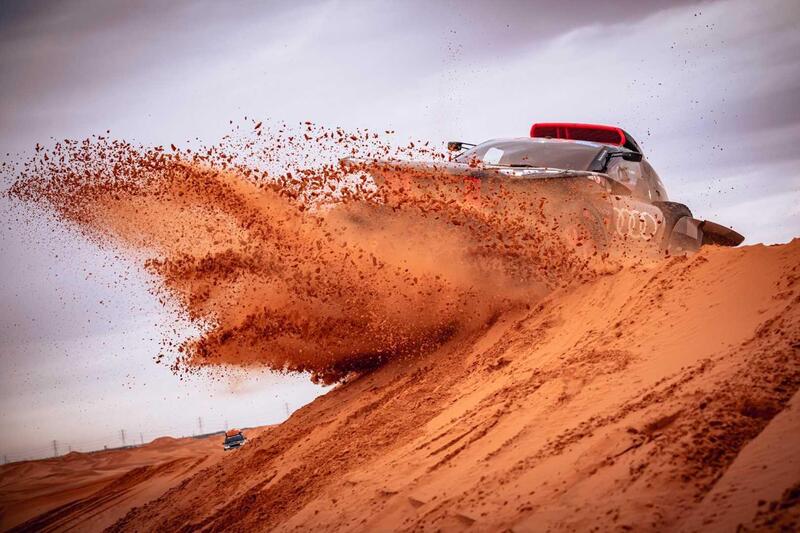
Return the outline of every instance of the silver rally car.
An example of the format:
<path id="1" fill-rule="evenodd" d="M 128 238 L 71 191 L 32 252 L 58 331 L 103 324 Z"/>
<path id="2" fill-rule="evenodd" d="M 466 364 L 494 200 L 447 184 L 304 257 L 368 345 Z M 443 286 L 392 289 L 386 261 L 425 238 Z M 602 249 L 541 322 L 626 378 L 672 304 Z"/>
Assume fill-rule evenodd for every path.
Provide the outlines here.
<path id="1" fill-rule="evenodd" d="M 537 123 L 532 126 L 529 137 L 490 140 L 477 145 L 463 142 L 450 142 L 447 147 L 454 155 L 450 161 L 427 164 L 413 163 L 393 164 L 392 170 L 432 171 L 474 183 L 473 192 L 479 197 L 491 190 L 493 183 L 546 184 L 558 190 L 570 189 L 572 201 L 583 205 L 584 218 L 588 218 L 596 241 L 603 245 L 619 239 L 674 253 L 697 250 L 703 245 L 738 246 L 745 238 L 732 229 L 710 221 L 697 219 L 686 205 L 671 201 L 659 176 L 645 158 L 639 144 L 621 128 L 610 126 L 568 123 Z M 391 179 L 391 173 L 372 170 L 372 174 L 379 188 Z"/>

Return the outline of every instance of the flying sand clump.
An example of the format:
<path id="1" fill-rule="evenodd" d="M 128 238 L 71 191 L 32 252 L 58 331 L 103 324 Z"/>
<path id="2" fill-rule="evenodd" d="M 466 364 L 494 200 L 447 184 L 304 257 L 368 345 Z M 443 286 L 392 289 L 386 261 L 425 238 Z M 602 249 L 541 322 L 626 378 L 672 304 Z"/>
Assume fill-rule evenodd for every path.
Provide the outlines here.
<path id="1" fill-rule="evenodd" d="M 49 150 L 40 149 L 20 170 L 9 195 L 33 207 L 47 209 L 97 242 L 111 242 L 132 260 L 144 260 L 146 268 L 160 278 L 159 291 L 202 327 L 202 334 L 180 345 L 172 366 L 177 371 L 226 365 L 265 366 L 278 371 L 308 372 L 325 381 L 334 381 L 351 371 L 369 368 L 385 359 L 431 349 L 459 329 L 477 327 L 508 307 L 530 304 L 553 287 L 595 275 L 594 263 L 563 242 L 557 217 L 548 212 L 549 197 L 503 191 L 477 204 L 470 200 L 469 182 L 434 176 L 434 186 L 421 192 L 412 185 L 421 176 L 387 167 L 393 158 L 443 160 L 447 157 L 418 142 L 395 148 L 371 131 L 328 130 L 306 122 L 298 128 L 266 127 L 259 123 L 244 133 L 239 128 L 216 146 L 197 150 L 138 146 L 101 136 L 83 141 L 62 141 Z M 375 170 L 397 174 L 389 186 L 377 187 L 371 176 Z M 358 157 L 358 164 L 339 164 L 341 157 Z"/>

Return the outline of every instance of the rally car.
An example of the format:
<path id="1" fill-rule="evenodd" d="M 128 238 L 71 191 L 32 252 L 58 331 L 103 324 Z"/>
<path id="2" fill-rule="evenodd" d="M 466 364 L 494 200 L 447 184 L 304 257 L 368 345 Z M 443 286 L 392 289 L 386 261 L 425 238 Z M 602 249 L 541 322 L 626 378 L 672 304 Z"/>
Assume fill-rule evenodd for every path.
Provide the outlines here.
<path id="1" fill-rule="evenodd" d="M 571 190 L 569 203 L 580 206 L 581 223 L 589 228 L 595 243 L 602 247 L 614 240 L 621 240 L 671 253 L 696 251 L 703 245 L 737 246 L 744 240 L 743 236 L 731 229 L 711 221 L 696 219 L 685 204 L 670 201 L 661 179 L 645 158 L 639 145 L 630 134 L 618 127 L 588 124 L 562 123 L 537 123 L 532 126 L 529 137 L 496 139 L 476 145 L 463 142 L 448 142 L 448 149 L 453 155 L 450 160 L 431 163 L 395 163 L 374 167 L 371 173 L 380 188 L 390 180 L 413 171 L 419 176 L 429 171 L 431 175 L 446 176 L 468 183 L 474 200 L 488 194 L 499 184 L 530 188 L 546 184 L 552 190 Z M 400 189 L 412 187 L 407 180 Z"/>
<path id="2" fill-rule="evenodd" d="M 247 441 L 242 431 L 237 429 L 234 429 L 226 431 L 225 436 L 223 443 L 223 449 L 226 451 L 232 450 L 240 447 L 244 445 Z"/>

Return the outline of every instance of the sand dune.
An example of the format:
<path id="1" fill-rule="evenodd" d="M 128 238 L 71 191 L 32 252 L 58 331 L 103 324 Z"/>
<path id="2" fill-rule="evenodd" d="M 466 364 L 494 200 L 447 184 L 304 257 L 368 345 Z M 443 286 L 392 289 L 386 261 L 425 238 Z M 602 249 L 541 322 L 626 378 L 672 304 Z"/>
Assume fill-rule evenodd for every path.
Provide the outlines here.
<path id="1" fill-rule="evenodd" d="M 180 439 L 162 438 L 139 448 L 83 453 L 75 452 L 53 459 L 16 463 L 0 467 L 0 526 L 4 530 L 17 526 L 24 530 L 101 530 L 112 524 L 135 506 L 141 505 L 163 493 L 168 489 L 213 463 L 223 456 L 220 435 L 203 439 L 185 438 Z"/>
<path id="2" fill-rule="evenodd" d="M 692 258 L 676 258 L 654 267 L 634 267 L 562 293 L 554 293 L 535 310 L 504 315 L 480 332 L 453 339 L 432 355 L 393 362 L 342 386 L 304 408 L 270 434 L 146 506 L 135 509 L 114 526 L 114 530 L 148 530 L 161 523 L 169 528 L 306 530 L 471 529 L 480 531 L 585 530 L 593 529 L 724 530 L 737 525 L 797 524 L 796 492 L 800 474 L 795 456 L 799 435 L 796 392 L 800 383 L 800 239 L 787 245 L 705 250 Z M 216 489 L 226 479 L 224 492 Z"/>
<path id="3" fill-rule="evenodd" d="M 115 531 L 196 528 L 207 530 L 451 530 L 502 531 L 620 529 L 690 531 L 797 526 L 800 473 L 795 451 L 800 433 L 797 392 L 800 378 L 800 239 L 786 245 L 705 250 L 692 258 L 674 258 L 654 266 L 633 266 L 581 286 L 553 293 L 535 309 L 504 314 L 478 331 L 457 336 L 429 355 L 394 360 L 339 387 L 295 413 L 287 422 L 252 440 L 248 447 L 180 474 L 181 483 L 163 481 L 160 469 L 172 469 L 180 446 L 163 446 L 169 460 L 119 477 L 96 494 L 112 498 L 134 478 L 142 495 L 123 509 L 138 505 L 110 527 Z M 32 527 L 63 527 L 59 512 L 48 512 L 26 523 Z M 61 472 L 48 491 L 73 486 L 81 469 L 73 468 L 72 475 Z M 93 522 L 87 506 L 85 529 L 101 529 L 109 520 Z M 130 462 L 151 453 L 143 448 L 130 451 Z M 67 508 L 75 520 L 84 499 Z M 86 458 L 64 458 L 63 463 L 79 463 Z"/>

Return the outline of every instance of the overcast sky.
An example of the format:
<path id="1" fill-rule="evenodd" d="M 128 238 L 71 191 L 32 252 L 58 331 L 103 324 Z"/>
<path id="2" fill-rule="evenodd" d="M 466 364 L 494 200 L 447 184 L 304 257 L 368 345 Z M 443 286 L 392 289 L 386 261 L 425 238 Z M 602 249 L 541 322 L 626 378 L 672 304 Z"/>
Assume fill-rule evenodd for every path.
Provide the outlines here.
<path id="1" fill-rule="evenodd" d="M 750 243 L 787 241 L 800 234 L 800 4 L 797 0 L 686 2 L 627 1 L 413 2 L 135 2 L 83 0 L 50 2 L 0 1 L 0 152 L 13 158 L 52 138 L 81 138 L 110 129 L 115 137 L 151 144 L 180 143 L 197 137 L 212 143 L 227 132 L 228 121 L 248 116 L 353 128 L 394 129 L 398 139 L 467 140 L 526 135 L 532 122 L 551 120 L 619 124 L 638 138 L 674 200 L 688 204 L 696 214 L 737 228 Z M 57 233 L 17 222 L 14 210 L 1 200 L 0 357 L 0 453 L 17 454 L 58 440 L 63 443 L 98 443 L 113 438 L 122 427 L 134 433 L 160 429 L 192 433 L 202 415 L 207 423 L 240 425 L 273 422 L 322 391 L 305 380 L 266 375 L 219 383 L 199 378 L 182 383 L 151 359 L 159 350 L 158 324 L 171 321 L 147 293 L 147 277 L 134 265 L 119 265 L 110 251 L 99 251 L 67 230 Z"/>

